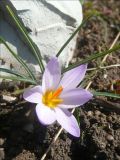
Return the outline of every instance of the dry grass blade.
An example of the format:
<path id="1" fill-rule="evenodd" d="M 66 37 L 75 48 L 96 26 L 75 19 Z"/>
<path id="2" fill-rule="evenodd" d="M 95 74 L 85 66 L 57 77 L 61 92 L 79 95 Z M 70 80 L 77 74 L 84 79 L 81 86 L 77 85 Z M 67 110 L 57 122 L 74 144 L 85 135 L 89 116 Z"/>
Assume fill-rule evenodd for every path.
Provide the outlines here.
<path id="1" fill-rule="evenodd" d="M 54 144 L 61 133 L 63 129 L 64 128 L 60 128 L 59 130 L 52 141 L 48 148 L 42 157 L 41 160 L 44 160 L 46 157 L 51 148 Z"/>
<path id="2" fill-rule="evenodd" d="M 112 49 L 117 42 L 120 36 L 120 32 L 119 31 L 117 35 L 110 46 L 109 50 Z M 102 67 L 102 65 L 106 60 L 108 56 L 108 54 L 105 56 L 104 57 L 100 64 L 98 68 Z M 92 80 L 88 83 L 91 83 L 90 85 L 91 87 L 92 82 Z M 96 74 L 95 75 L 97 74 L 98 70 L 96 70 Z"/>
<path id="3" fill-rule="evenodd" d="M 114 64 L 112 65 L 104 66 L 100 66 L 99 69 L 108 69 L 111 68 L 116 67 L 120 67 L 120 64 Z M 87 71 L 91 71 L 96 70 L 99 68 L 95 67 L 97 68 L 91 68 L 87 69 Z"/>
<path id="4" fill-rule="evenodd" d="M 114 45 L 115 45 L 118 40 L 120 36 L 120 32 L 119 32 L 111 45 L 109 49 L 112 49 Z M 108 56 L 108 53 L 103 59 L 101 63 L 102 64 L 105 62 Z M 100 64 L 100 66 L 101 66 L 101 65 Z"/>

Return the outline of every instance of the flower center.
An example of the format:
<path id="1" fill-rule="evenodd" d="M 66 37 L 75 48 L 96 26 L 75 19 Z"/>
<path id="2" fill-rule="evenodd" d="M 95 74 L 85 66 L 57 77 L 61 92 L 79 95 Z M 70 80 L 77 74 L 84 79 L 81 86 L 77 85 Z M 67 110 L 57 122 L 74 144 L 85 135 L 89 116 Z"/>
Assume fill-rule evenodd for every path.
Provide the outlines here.
<path id="1" fill-rule="evenodd" d="M 61 103 L 63 100 L 60 98 L 59 97 L 61 93 L 63 90 L 62 86 L 61 88 L 60 86 L 57 90 L 53 91 L 49 90 L 51 91 L 45 91 L 47 92 L 43 95 L 42 100 L 42 102 L 47 106 L 51 108 L 53 108 L 57 107 L 57 105 Z"/>

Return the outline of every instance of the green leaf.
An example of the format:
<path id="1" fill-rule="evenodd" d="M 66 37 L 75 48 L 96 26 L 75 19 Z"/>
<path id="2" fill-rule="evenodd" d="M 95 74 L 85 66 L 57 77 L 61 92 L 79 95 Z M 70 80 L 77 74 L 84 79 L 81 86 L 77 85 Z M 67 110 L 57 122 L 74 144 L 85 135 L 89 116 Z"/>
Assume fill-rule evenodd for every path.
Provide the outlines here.
<path id="1" fill-rule="evenodd" d="M 35 81 L 28 78 L 17 77 L 9 76 L 5 76 L 1 75 L 0 78 L 4 79 L 8 79 L 12 80 L 17 81 L 29 82 L 31 84 L 36 85 L 36 82 Z"/>
<path id="2" fill-rule="evenodd" d="M 0 68 L 0 71 L 3 72 L 15 75 L 16 76 L 23 77 L 21 78 L 25 78 L 27 77 L 15 71 L 4 68 Z"/>
<path id="3" fill-rule="evenodd" d="M 106 55 L 111 53 L 120 49 L 120 44 L 118 45 L 117 45 L 111 49 L 109 50 L 105 50 L 107 51 L 101 52 L 99 54 L 99 52 L 95 54 L 93 54 L 89 57 L 75 64 L 71 65 L 68 67 L 64 69 L 63 73 L 77 67 L 81 65 L 89 62 L 100 57 L 102 57 Z"/>
<path id="4" fill-rule="evenodd" d="M 14 13 L 10 7 L 11 6 L 6 5 L 6 8 L 9 14 L 13 19 L 15 23 L 25 38 L 29 45 L 32 51 L 32 52 L 34 55 L 36 59 L 37 60 L 40 67 L 42 74 L 44 70 L 44 66 L 42 60 L 41 54 L 37 47 L 30 37 L 29 36 L 26 30 L 26 29 L 20 21 L 19 19 Z"/>
<path id="5" fill-rule="evenodd" d="M 0 37 L 0 42 L 4 44 L 9 51 L 17 60 L 24 68 L 32 79 L 35 80 L 36 80 L 36 79 L 32 72 L 26 64 L 19 55 L 18 55 L 11 50 L 11 49 L 2 37 Z"/>
<path id="6" fill-rule="evenodd" d="M 57 58 L 59 56 L 64 49 L 69 43 L 77 33 L 83 26 L 92 16 L 93 18 L 93 14 L 92 14 L 88 16 L 78 27 L 69 38 L 64 44 L 58 52 L 56 56 Z"/>
<path id="7" fill-rule="evenodd" d="M 120 94 L 111 93 L 105 92 L 93 92 L 93 95 L 96 96 L 105 96 L 115 98 L 120 98 Z"/>

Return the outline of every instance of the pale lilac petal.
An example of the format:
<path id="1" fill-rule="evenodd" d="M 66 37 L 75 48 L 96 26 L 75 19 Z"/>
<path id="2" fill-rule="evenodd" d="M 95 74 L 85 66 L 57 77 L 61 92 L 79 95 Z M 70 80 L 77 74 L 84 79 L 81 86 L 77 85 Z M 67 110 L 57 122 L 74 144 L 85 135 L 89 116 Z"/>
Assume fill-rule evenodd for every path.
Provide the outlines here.
<path id="1" fill-rule="evenodd" d="M 76 88 L 77 89 L 73 89 L 66 91 L 62 92 L 62 94 L 60 96 L 61 100 L 62 98 L 63 100 L 62 104 L 65 105 L 80 105 L 78 106 L 82 105 L 87 102 L 91 99 L 92 99 L 93 95 L 88 91 L 84 89 Z"/>
<path id="2" fill-rule="evenodd" d="M 42 87 L 41 86 L 38 86 L 28 89 L 27 88 L 23 94 L 23 98 L 27 101 L 28 101 L 32 103 L 40 103 L 42 98 Z"/>
<path id="3" fill-rule="evenodd" d="M 43 104 L 37 104 L 36 109 L 36 113 L 40 122 L 44 125 L 48 125 L 54 123 L 56 121 L 56 117 L 55 112 L 54 110 L 48 107 Z"/>
<path id="4" fill-rule="evenodd" d="M 57 57 L 56 59 L 55 57 L 51 59 L 48 63 L 45 69 L 45 71 L 43 75 L 42 85 L 42 89 L 44 93 L 45 92 L 50 89 L 54 89 L 53 90 L 57 88 L 60 81 L 61 73 L 60 67 L 58 62 Z"/>
<path id="5" fill-rule="evenodd" d="M 70 109 L 75 108 L 80 106 L 78 105 L 69 105 L 59 104 L 58 107 L 64 109 Z"/>
<path id="6" fill-rule="evenodd" d="M 72 114 L 73 113 L 71 113 L 67 110 L 63 109 L 65 110 L 63 110 L 59 108 L 55 108 L 56 116 L 58 123 L 68 132 L 72 135 L 76 137 L 79 137 L 80 135 L 80 129 L 76 119 L 75 118 Z"/>
<path id="7" fill-rule="evenodd" d="M 81 82 L 85 75 L 87 69 L 87 65 L 85 64 L 86 65 L 82 65 L 73 69 L 69 71 L 64 74 L 62 79 L 60 83 L 61 86 L 66 89 L 72 89 L 77 87 L 80 82 Z"/>

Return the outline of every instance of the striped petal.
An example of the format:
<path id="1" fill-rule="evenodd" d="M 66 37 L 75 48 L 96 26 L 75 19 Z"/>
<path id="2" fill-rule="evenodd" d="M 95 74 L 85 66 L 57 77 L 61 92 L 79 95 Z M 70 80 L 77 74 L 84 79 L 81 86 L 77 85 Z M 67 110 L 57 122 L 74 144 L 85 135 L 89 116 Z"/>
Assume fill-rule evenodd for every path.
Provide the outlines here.
<path id="1" fill-rule="evenodd" d="M 73 69 L 69 71 L 64 74 L 62 79 L 61 80 L 60 84 L 63 88 L 68 89 L 72 89 L 77 87 L 80 82 L 81 82 L 85 75 L 87 69 L 87 65 L 85 64 L 86 65 L 82 65 Z"/>
<path id="2" fill-rule="evenodd" d="M 53 90 L 57 88 L 60 81 L 61 73 L 60 67 L 58 61 L 56 57 L 54 58 L 52 58 L 48 63 L 45 69 L 45 71 L 43 75 L 42 85 L 42 89 L 44 93 L 48 90 L 52 90 L 51 89 Z"/>
<path id="3" fill-rule="evenodd" d="M 72 135 L 76 137 L 79 137 L 80 135 L 80 131 L 79 126 L 76 119 L 75 118 L 72 114 L 73 113 L 71 113 L 67 110 L 63 109 L 65 110 L 59 109 L 61 108 L 57 108 L 55 109 L 56 115 L 56 117 L 59 124 L 68 132 Z"/>
<path id="4" fill-rule="evenodd" d="M 32 103 L 40 103 L 42 98 L 42 87 L 41 86 L 38 86 L 28 89 L 27 88 L 23 94 L 23 98 L 27 101 L 28 101 Z"/>
<path id="5" fill-rule="evenodd" d="M 53 109 L 51 109 L 43 104 L 37 104 L 36 109 L 36 113 L 40 122 L 44 125 L 49 125 L 55 122 L 56 121 L 56 117 L 55 113 Z"/>
<path id="6" fill-rule="evenodd" d="M 66 91 L 63 92 L 60 97 L 63 101 L 62 104 L 64 105 L 68 105 L 68 107 L 65 108 L 69 108 L 69 104 L 70 105 L 75 105 L 73 106 L 78 105 L 80 105 L 78 106 L 82 105 L 87 102 L 91 99 L 92 99 L 93 95 L 88 91 L 84 89 L 76 88 L 77 89 L 73 89 Z M 72 108 L 71 106 L 70 108 Z"/>

